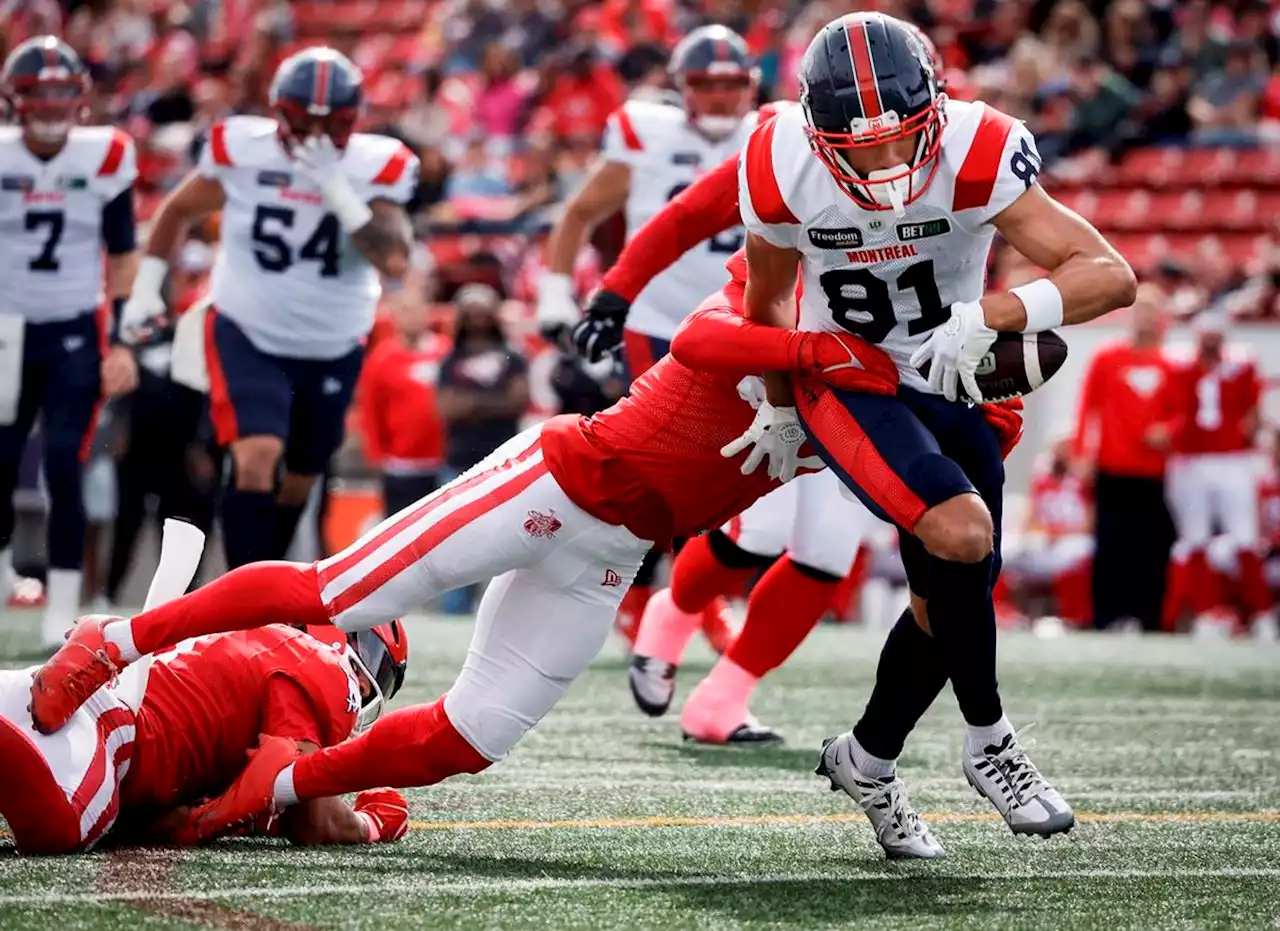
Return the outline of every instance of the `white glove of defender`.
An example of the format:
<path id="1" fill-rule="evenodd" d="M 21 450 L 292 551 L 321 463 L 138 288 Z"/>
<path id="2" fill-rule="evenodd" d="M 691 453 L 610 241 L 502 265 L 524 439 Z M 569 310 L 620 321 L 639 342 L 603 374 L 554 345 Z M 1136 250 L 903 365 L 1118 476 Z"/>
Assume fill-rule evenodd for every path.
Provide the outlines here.
<path id="1" fill-rule="evenodd" d="M 130 296 L 123 305 L 119 327 L 120 340 L 128 345 L 135 345 L 148 339 L 155 330 L 163 325 L 168 310 L 161 290 L 168 270 L 168 263 L 153 256 L 144 256 L 140 263 L 132 287 Z"/>
<path id="2" fill-rule="evenodd" d="M 545 331 L 559 327 L 573 328 L 582 318 L 582 314 L 574 297 L 574 282 L 570 275 L 546 270 L 539 275 L 536 311 L 539 326 Z"/>
<path id="3" fill-rule="evenodd" d="M 291 152 L 300 173 L 323 189 L 328 181 L 336 174 L 343 154 L 333 143 L 328 134 L 311 135 L 306 139 L 293 145 Z"/>
<path id="4" fill-rule="evenodd" d="M 928 384 L 931 390 L 942 393 L 949 402 L 958 399 L 957 381 L 972 402 L 981 403 L 984 397 L 976 382 L 977 367 L 997 338 L 998 332 L 987 326 L 981 302 L 957 302 L 951 306 L 951 315 L 947 322 L 934 329 L 928 338 L 911 356 L 909 364 L 918 369 L 929 362 Z"/>
<path id="5" fill-rule="evenodd" d="M 785 483 L 794 478 L 799 467 L 821 468 L 823 464 L 819 457 L 799 458 L 799 450 L 807 435 L 799 422 L 795 407 L 775 407 L 766 400 L 761 403 L 751 424 L 741 436 L 721 448 L 721 456 L 730 459 L 750 446 L 750 451 L 741 466 L 741 474 L 751 475 L 764 459 L 768 458 L 767 475 Z"/>

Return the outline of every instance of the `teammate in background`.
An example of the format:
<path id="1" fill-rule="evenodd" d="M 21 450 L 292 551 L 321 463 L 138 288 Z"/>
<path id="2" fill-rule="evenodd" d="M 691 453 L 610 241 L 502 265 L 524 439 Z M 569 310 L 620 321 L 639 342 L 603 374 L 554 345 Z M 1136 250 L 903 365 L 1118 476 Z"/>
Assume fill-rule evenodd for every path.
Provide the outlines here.
<path id="1" fill-rule="evenodd" d="M 1273 604 L 1280 603 L 1280 430 L 1272 432 L 1269 462 L 1259 489 L 1260 523 L 1267 553 L 1265 568 L 1265 576 L 1272 595 Z"/>
<path id="2" fill-rule="evenodd" d="M 1092 506 L 1088 486 L 1071 468 L 1071 439 L 1064 439 L 1053 444 L 1046 463 L 1033 475 L 1029 496 L 1029 509 L 1025 531 L 1019 536 L 1017 550 L 1006 554 L 1004 571 L 1034 585 L 1047 586 L 1052 596 L 1055 617 L 1075 627 L 1088 627 L 1091 619 L 1090 584 L 1094 543 L 1092 528 Z"/>
<path id="3" fill-rule="evenodd" d="M 412 231 L 404 207 L 416 185 L 418 160 L 403 144 L 391 138 L 352 132 L 362 104 L 362 76 L 349 60 L 330 48 L 309 48 L 286 59 L 276 72 L 269 95 L 274 117 L 233 116 L 213 126 L 197 167 L 167 198 L 157 213 L 132 299 L 124 309 L 126 337 L 143 328 L 166 307 L 161 292 L 170 259 L 190 220 L 221 209 L 223 234 L 211 279 L 212 306 L 206 314 L 184 314 L 180 328 L 204 326 L 211 414 L 219 443 L 230 446 L 234 477 L 222 500 L 221 522 L 228 565 L 236 566 L 286 553 L 312 485 L 342 441 L 345 415 L 361 369 L 362 341 L 371 328 L 381 289 L 380 274 L 399 279 L 408 271 Z"/>
<path id="4" fill-rule="evenodd" d="M 1036 182 L 1041 167 L 1034 140 L 1024 124 L 984 104 L 949 101 L 939 88 L 927 49 L 907 24 L 882 14 L 858 12 L 824 26 L 807 50 L 800 71 L 800 107 L 787 109 L 754 132 L 740 160 L 740 208 L 747 231 L 746 319 L 788 328 L 796 324 L 794 293 L 800 275 L 799 330 L 847 331 L 884 350 L 897 365 L 901 383 L 895 397 L 796 389 L 775 378 L 749 437 L 773 442 L 795 430 L 797 415 L 826 462 L 875 513 L 897 523 L 913 601 L 888 636 L 867 710 L 853 729 L 827 742 L 817 770 L 854 799 L 886 834 L 914 834 L 913 856 L 939 856 L 942 851 L 927 830 L 897 822 L 903 787 L 894 770 L 906 736 L 949 680 L 968 726 L 961 763 L 967 780 L 1000 811 L 1015 832 L 1049 836 L 1074 825 L 1073 811 L 1030 761 L 1003 709 L 996 679 L 996 629 L 992 591 L 998 576 L 1004 472 L 1000 444 L 971 401 L 982 401 L 976 371 L 1001 331 L 1033 333 L 1088 320 L 1131 302 L 1136 284 L 1131 268 L 1087 222 L 1054 202 Z M 1049 275 L 1006 293 L 984 291 L 988 255 L 995 232 Z"/>
<path id="5" fill-rule="evenodd" d="M 547 267 L 538 284 L 538 317 L 544 332 L 568 331 L 583 319 L 575 299 L 572 274 L 576 258 L 596 225 L 623 209 L 629 237 L 700 176 L 738 152 L 760 117 L 754 110 L 758 77 L 743 39 L 725 26 L 711 25 L 692 30 L 674 49 L 667 70 L 685 105 L 632 98 L 608 118 L 601 157 L 585 185 L 569 202 L 547 242 Z M 587 317 L 604 322 L 608 330 L 597 334 L 587 354 L 592 362 L 622 346 L 630 379 L 638 377 L 664 355 L 680 321 L 722 277 L 725 260 L 742 246 L 742 229 L 730 227 L 696 248 L 694 239 L 679 259 L 626 294 L 604 290 L 592 298 Z M 619 614 L 619 630 L 631 641 L 647 600 L 660 551 L 646 561 Z M 721 650 L 730 636 L 717 611 L 706 614 L 707 634 Z"/>
<path id="6" fill-rule="evenodd" d="M 49 494 L 47 598 L 41 632 L 44 646 L 55 650 L 79 611 L 86 522 L 81 479 L 81 455 L 91 437 L 101 399 L 128 393 L 137 382 L 137 367 L 131 352 L 114 341 L 115 328 L 98 313 L 107 291 L 116 314 L 132 284 L 136 267 L 136 235 L 131 188 L 137 174 L 134 141 L 118 128 L 77 126 L 88 106 L 89 75 L 75 51 L 52 35 L 23 41 L 5 60 L 0 76 L 0 93 L 13 124 L 0 127 L 0 386 L 0 605 L 7 599 L 14 583 L 11 548 L 15 517 L 12 502 L 22 453 L 37 416 L 41 417 L 45 478 Z"/>
<path id="7" fill-rule="evenodd" d="M 129 671 L 116 685 L 98 690 L 64 727 L 49 736 L 36 733 L 28 707 L 33 669 L 0 671 L 0 808 L 20 852 L 55 854 L 88 850 L 109 833 L 123 843 L 191 843 L 197 840 L 191 808 L 231 786 L 245 767 L 248 753 L 264 738 L 290 738 L 304 753 L 340 743 L 370 725 L 403 681 L 409 645 L 399 620 L 347 636 L 327 625 L 305 632 L 282 625 L 189 640 Z M 398 840 L 407 826 L 408 808 L 401 793 L 380 789 L 360 794 L 353 808 L 338 798 L 316 799 L 265 827 L 298 843 L 362 843 Z M 163 554 L 159 574 L 172 567 Z M 166 588 L 182 591 L 182 580 Z"/>
<path id="8" fill-rule="evenodd" d="M 749 576 L 767 570 L 751 592 L 745 624 L 710 672 L 685 702 L 681 722 L 686 737 L 709 743 L 759 743 L 780 740 L 779 733 L 755 720 L 747 710 L 750 697 L 761 678 L 788 658 L 827 611 L 839 585 L 852 568 L 863 534 L 874 523 L 864 505 L 841 494 L 838 481 L 828 474 L 797 478 L 759 501 L 724 527 L 687 542 L 674 559 L 670 587 L 647 601 L 637 631 L 627 680 L 639 708 L 651 716 L 664 715 L 674 695 L 676 673 L 695 630 L 719 614 L 721 597 L 739 591 Z M 615 349 L 623 332 L 616 308 L 624 308 L 666 270 L 740 227 L 736 153 L 689 186 L 634 232 L 615 264 L 605 275 L 574 335 L 581 352 L 593 361 Z"/>
<path id="9" fill-rule="evenodd" d="M 1196 341 L 1193 359 L 1175 367 L 1175 401 L 1179 426 L 1174 439 L 1174 455 L 1169 464 L 1168 496 L 1178 536 L 1174 548 L 1174 593 L 1181 593 L 1193 612 L 1193 632 L 1201 636 L 1231 636 L 1237 625 L 1236 612 L 1228 607 L 1228 589 L 1206 556 L 1215 529 L 1225 535 L 1230 550 L 1224 560 L 1235 567 L 1239 600 L 1245 609 L 1248 628 L 1255 638 L 1272 643 L 1280 636 L 1264 572 L 1265 551 L 1257 506 L 1260 479 L 1256 445 L 1261 385 L 1253 360 L 1243 347 L 1226 344 L 1226 319 L 1205 311 L 1193 321 Z"/>

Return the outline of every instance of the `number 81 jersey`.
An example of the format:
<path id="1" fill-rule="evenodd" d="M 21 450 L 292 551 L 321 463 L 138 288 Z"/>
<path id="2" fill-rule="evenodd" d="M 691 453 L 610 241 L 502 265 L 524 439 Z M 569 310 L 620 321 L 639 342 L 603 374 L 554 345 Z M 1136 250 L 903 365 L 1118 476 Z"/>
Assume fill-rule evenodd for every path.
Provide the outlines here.
<path id="1" fill-rule="evenodd" d="M 902 385 L 928 391 L 926 382 L 908 361 L 933 328 L 948 320 L 952 303 L 977 300 L 984 293 L 986 265 L 995 229 L 990 221 L 1034 184 L 1041 164 L 1031 134 L 1021 122 L 982 103 L 948 101 L 938 167 L 924 193 L 897 216 L 890 210 L 867 210 L 853 201 L 809 147 L 802 108 L 788 108 L 752 134 L 739 165 L 740 207 L 746 229 L 780 248 L 794 248 L 801 253 L 802 294 L 798 327 L 805 330 L 846 330 L 885 350 L 896 361 Z"/>
<path id="2" fill-rule="evenodd" d="M 220 184 L 226 197 L 221 220 L 221 240 L 212 275 L 211 298 L 219 313 L 236 323 L 260 352 L 290 358 L 333 359 L 350 352 L 370 331 L 381 292 L 380 274 L 357 249 L 324 202 L 318 186 L 301 174 L 281 145 L 275 119 L 237 115 L 213 126 L 199 161 L 198 172 Z M 352 134 L 339 166 L 364 201 L 383 199 L 404 205 L 417 185 L 418 160 L 400 141 L 382 135 Z"/>

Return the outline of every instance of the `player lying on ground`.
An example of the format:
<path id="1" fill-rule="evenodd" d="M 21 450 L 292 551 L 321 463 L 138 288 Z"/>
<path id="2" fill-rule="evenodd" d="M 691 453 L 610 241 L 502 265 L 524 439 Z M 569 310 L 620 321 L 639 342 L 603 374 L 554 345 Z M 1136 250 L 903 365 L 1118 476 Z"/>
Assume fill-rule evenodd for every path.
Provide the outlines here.
<path id="1" fill-rule="evenodd" d="M 870 810 L 892 811 L 901 785 L 892 775 L 906 736 L 949 679 L 968 728 L 961 762 L 967 779 L 1003 813 L 1014 831 L 1051 835 L 1075 823 L 1071 809 L 1031 764 L 1004 714 L 996 679 L 996 635 L 992 591 L 999 569 L 1004 472 L 1000 448 L 970 401 L 982 401 L 978 369 L 1003 331 L 1028 334 L 1020 343 L 1033 368 L 1040 365 L 1038 334 L 1064 324 L 1081 323 L 1133 302 L 1136 285 L 1132 270 L 1090 224 L 1052 200 L 1036 182 L 1041 163 L 1026 126 L 984 104 L 949 101 L 939 89 L 929 55 L 910 26 L 881 14 L 850 14 L 825 26 L 807 49 L 800 69 L 801 107 L 785 110 L 754 133 L 740 161 L 740 208 L 747 230 L 746 318 L 799 329 L 850 331 L 887 352 L 897 364 L 901 386 L 892 398 L 841 390 L 814 392 L 773 381 L 769 400 L 796 407 L 807 433 L 831 468 L 872 510 L 897 524 L 913 602 L 886 640 L 870 702 L 855 728 L 828 742 L 818 769 Z M 986 291 L 985 270 L 995 232 L 1048 275 L 1008 292 Z M 778 417 L 765 405 L 755 430 L 793 429 L 794 415 Z M 923 857 L 941 854 L 931 836 L 921 834 L 902 852 Z M 798 320 L 791 302 L 798 273 L 803 287 Z M 890 817 L 882 821 L 882 840 L 904 828 Z"/>
<path id="2" fill-rule="evenodd" d="M 280 625 L 198 638 L 128 670 L 118 685 L 101 688 L 61 728 L 48 736 L 35 731 L 28 708 L 33 669 L 0 671 L 0 810 L 20 852 L 50 854 L 86 851 L 104 838 L 120 843 L 187 843 L 210 840 L 224 832 L 195 832 L 192 808 L 230 787 L 247 764 L 247 754 L 263 740 L 262 755 L 280 752 L 276 740 L 287 737 L 303 753 L 344 742 L 357 727 L 368 727 L 402 680 L 409 646 L 398 620 L 347 637 L 331 626 L 311 628 L 311 633 Z M 361 792 L 352 808 L 338 798 L 317 798 L 289 811 L 264 829 L 301 844 L 360 843 L 398 840 L 407 826 L 408 810 L 402 794 L 389 788 Z"/>

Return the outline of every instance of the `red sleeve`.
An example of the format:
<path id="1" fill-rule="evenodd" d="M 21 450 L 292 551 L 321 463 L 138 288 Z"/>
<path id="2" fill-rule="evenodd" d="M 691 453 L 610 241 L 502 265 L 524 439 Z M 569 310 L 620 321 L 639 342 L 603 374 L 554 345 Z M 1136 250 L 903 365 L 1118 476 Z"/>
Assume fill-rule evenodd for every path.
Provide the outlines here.
<path id="1" fill-rule="evenodd" d="M 1248 407 L 1247 410 L 1253 410 L 1257 408 L 1261 402 L 1262 384 L 1259 378 L 1256 366 L 1250 364 L 1247 370 L 1246 379 Z"/>
<path id="2" fill-rule="evenodd" d="M 1096 427 L 1095 420 L 1098 404 L 1101 397 L 1101 384 L 1104 366 L 1109 363 L 1111 355 L 1110 351 L 1104 350 L 1094 357 L 1087 372 L 1079 403 L 1077 418 L 1077 426 L 1073 446 L 1073 455 L 1079 459 L 1086 459 L 1096 454 L 1095 443 L 1093 436 Z"/>
<path id="3" fill-rule="evenodd" d="M 382 367 L 379 363 L 385 355 L 378 346 L 371 355 L 366 365 L 358 387 L 358 407 L 364 440 L 364 450 L 366 461 L 375 465 L 379 464 L 385 459 L 387 445 L 381 435 L 381 419 L 379 415 L 382 403 L 378 389 L 378 375 Z"/>
<path id="4" fill-rule="evenodd" d="M 272 736 L 287 737 L 299 742 L 306 741 L 322 747 L 327 743 L 322 739 L 322 730 L 315 707 L 307 693 L 300 684 L 282 673 L 268 678 L 262 709 L 260 726 L 262 733 Z"/>
<path id="5" fill-rule="evenodd" d="M 692 369 L 733 375 L 758 373 L 765 371 L 791 371 L 797 368 L 803 334 L 795 330 L 789 330 L 753 323 L 726 307 L 703 307 L 689 315 L 677 330 L 670 347 L 670 354 L 681 364 Z"/>
<path id="6" fill-rule="evenodd" d="M 650 281 L 702 241 L 741 224 L 738 202 L 737 156 L 735 155 L 693 183 L 640 228 L 625 246 L 616 263 L 603 278 L 600 287 L 632 302 Z"/>

